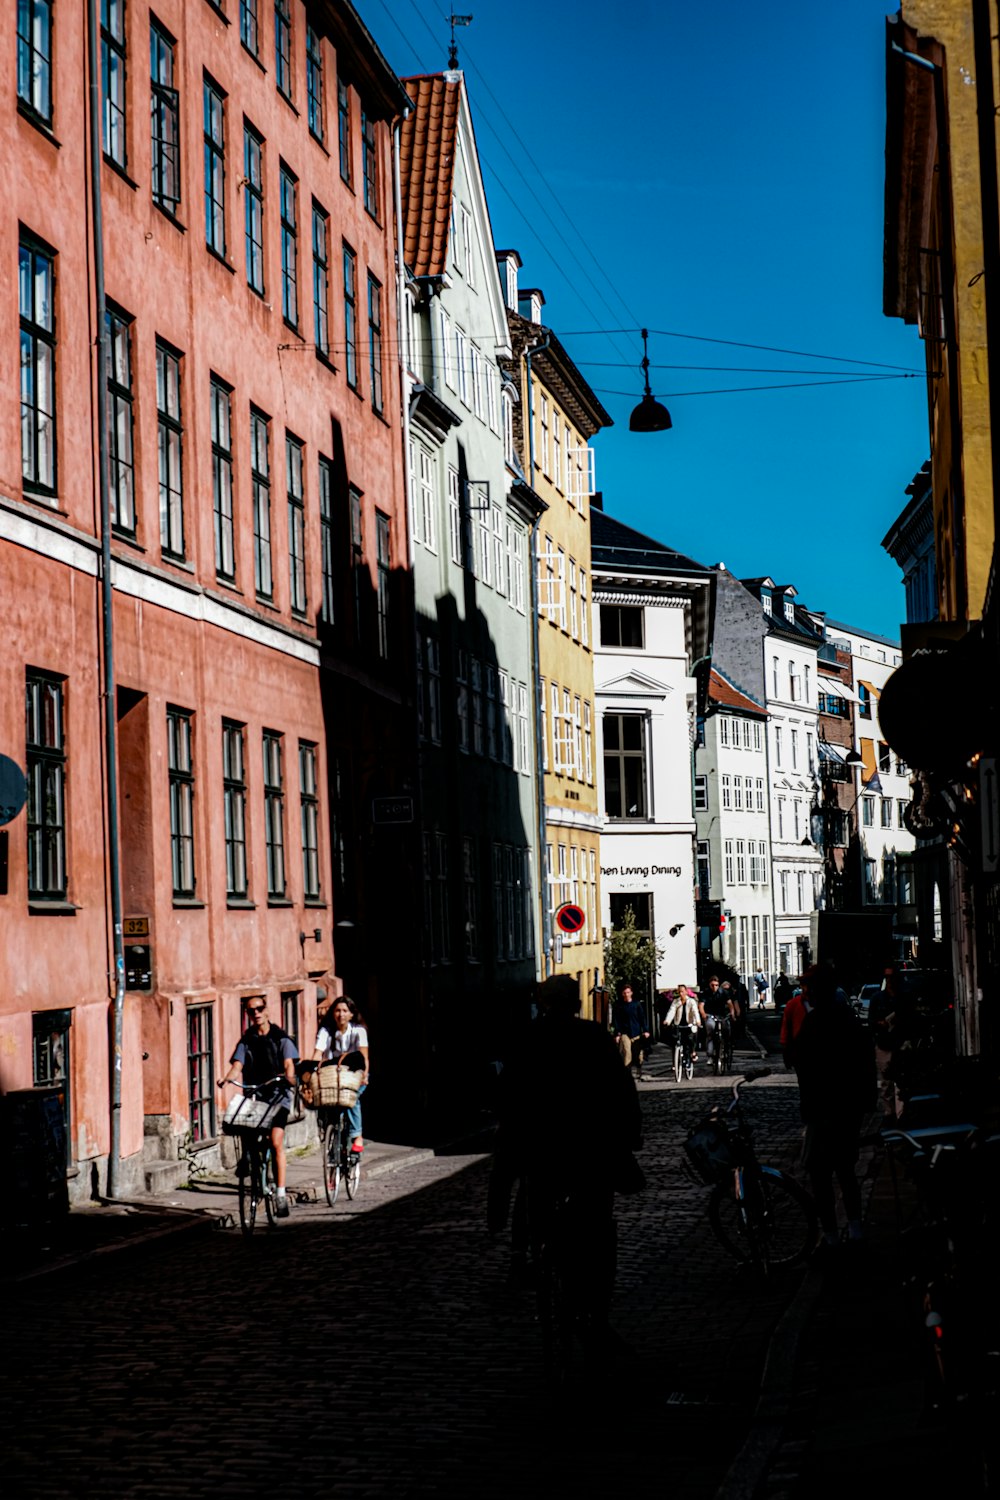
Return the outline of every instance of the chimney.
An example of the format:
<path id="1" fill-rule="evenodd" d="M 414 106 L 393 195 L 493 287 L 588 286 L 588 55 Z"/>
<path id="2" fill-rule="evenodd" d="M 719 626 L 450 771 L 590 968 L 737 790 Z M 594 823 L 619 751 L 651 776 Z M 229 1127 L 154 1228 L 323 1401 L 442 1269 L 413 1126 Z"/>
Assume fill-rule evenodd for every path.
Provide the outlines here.
<path id="1" fill-rule="evenodd" d="M 517 250 L 508 249 L 495 252 L 500 274 L 502 290 L 506 307 L 515 312 L 519 310 L 518 271 L 523 264 Z"/>
<path id="2" fill-rule="evenodd" d="M 542 321 L 542 309 L 545 303 L 545 297 L 539 288 L 529 288 L 519 292 L 518 297 L 518 311 L 533 324 L 540 325 Z"/>

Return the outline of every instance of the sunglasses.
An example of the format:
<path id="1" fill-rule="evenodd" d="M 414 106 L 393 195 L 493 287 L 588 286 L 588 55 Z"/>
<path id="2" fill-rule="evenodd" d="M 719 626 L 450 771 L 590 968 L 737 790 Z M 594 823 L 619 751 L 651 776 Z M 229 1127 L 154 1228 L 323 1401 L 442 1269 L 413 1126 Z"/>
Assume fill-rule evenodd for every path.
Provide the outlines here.
<path id="1" fill-rule="evenodd" d="M 248 1006 L 247 1009 L 248 1014 L 253 1015 L 259 1015 L 266 1009 L 265 1005 L 262 1004 L 254 1006 Z"/>

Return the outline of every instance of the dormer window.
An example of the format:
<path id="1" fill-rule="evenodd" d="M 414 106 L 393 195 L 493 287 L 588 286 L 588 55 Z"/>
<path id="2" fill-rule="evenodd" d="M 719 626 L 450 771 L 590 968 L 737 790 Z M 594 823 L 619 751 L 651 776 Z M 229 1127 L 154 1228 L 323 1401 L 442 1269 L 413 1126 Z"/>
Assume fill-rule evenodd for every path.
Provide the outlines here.
<path id="1" fill-rule="evenodd" d="M 794 623 L 794 603 L 793 599 L 790 595 L 786 595 L 784 599 L 784 617 L 790 622 Z"/>
<path id="2" fill-rule="evenodd" d="M 764 593 L 761 600 L 764 613 L 770 617 L 772 614 L 772 597 L 770 593 Z"/>

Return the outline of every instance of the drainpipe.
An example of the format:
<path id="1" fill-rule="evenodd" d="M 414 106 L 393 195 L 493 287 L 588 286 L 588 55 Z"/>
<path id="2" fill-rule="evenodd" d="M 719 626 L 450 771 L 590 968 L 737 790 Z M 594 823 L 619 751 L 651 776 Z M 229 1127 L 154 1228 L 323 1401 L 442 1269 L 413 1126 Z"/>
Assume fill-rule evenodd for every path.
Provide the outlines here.
<path id="1" fill-rule="evenodd" d="M 979 150 L 988 364 L 988 376 L 993 488 L 994 543 L 1000 535 L 1000 377 L 995 362 L 1000 359 L 1000 204 L 998 200 L 996 113 L 994 100 L 990 9 L 989 0 L 972 0 L 979 135 Z"/>
<path id="2" fill-rule="evenodd" d="M 110 1138 L 107 1179 L 107 1197 L 114 1199 L 120 1191 L 123 1025 L 125 983 L 119 831 L 117 737 L 113 629 L 113 600 L 108 449 L 107 444 L 107 353 L 101 181 L 102 162 L 97 0 L 88 0 L 89 123 L 90 127 L 91 185 L 95 300 L 97 331 L 97 413 L 101 546 L 102 636 L 105 722 L 105 760 L 107 784 L 107 831 L 114 965 L 110 1084 Z"/>
<path id="3" fill-rule="evenodd" d="M 397 292 L 397 322 L 401 391 L 403 462 L 407 524 L 407 553 L 409 569 L 412 575 L 415 563 L 412 505 L 412 477 L 410 471 L 410 429 L 408 355 L 405 338 L 406 323 L 404 310 L 407 288 L 404 254 L 400 159 L 401 121 L 397 119 L 393 127 L 393 186 L 396 222 Z M 411 111 L 407 106 L 403 113 L 403 121 L 409 117 Z"/>
<path id="4" fill-rule="evenodd" d="M 536 514 L 531 531 L 531 594 L 536 712 L 536 727 L 535 746 L 539 848 L 539 867 L 542 879 L 541 926 L 542 978 L 547 979 L 551 971 L 552 934 L 549 916 L 550 900 L 550 874 L 547 851 L 544 782 L 543 709 L 540 664 L 540 636 L 538 570 L 538 532 L 541 516 Z M 525 350 L 524 356 L 527 373 L 527 405 L 529 484 L 534 489 L 535 452 L 531 368 L 532 357 L 550 347 L 550 336 L 547 332 L 538 343 Z"/>

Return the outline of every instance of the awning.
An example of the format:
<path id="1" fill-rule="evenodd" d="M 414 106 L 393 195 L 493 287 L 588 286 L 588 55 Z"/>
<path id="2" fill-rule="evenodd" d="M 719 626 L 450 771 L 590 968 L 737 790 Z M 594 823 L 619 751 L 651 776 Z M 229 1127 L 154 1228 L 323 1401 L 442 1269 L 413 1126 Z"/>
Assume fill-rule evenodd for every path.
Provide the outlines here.
<path id="1" fill-rule="evenodd" d="M 847 751 L 843 748 L 819 739 L 818 744 L 820 761 L 845 763 Z"/>
<path id="2" fill-rule="evenodd" d="M 817 683 L 818 690 L 823 693 L 837 697 L 846 698 L 847 696 L 839 679 L 833 677 L 819 676 Z"/>

